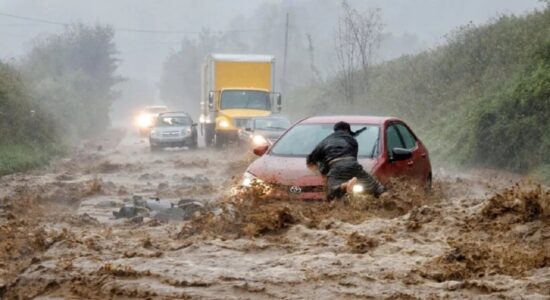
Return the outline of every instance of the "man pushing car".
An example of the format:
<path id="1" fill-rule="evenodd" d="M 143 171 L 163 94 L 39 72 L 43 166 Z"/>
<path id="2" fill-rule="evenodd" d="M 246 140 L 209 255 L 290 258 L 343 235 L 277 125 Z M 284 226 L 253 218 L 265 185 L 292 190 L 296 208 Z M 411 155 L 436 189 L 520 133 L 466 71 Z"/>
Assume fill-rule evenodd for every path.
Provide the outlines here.
<path id="1" fill-rule="evenodd" d="M 357 160 L 358 152 L 358 144 L 355 138 L 367 128 L 364 128 L 353 132 L 349 123 L 341 121 L 334 125 L 334 132 L 321 141 L 311 153 L 307 157 L 306 161 L 309 168 L 318 168 L 322 175 L 326 176 L 327 182 L 326 195 L 328 200 L 331 200 L 343 197 L 346 193 L 351 193 L 355 190 L 359 192 L 365 191 L 370 193 L 377 197 L 386 191 L 384 186 L 375 178 L 364 170 L 362 166 Z"/>

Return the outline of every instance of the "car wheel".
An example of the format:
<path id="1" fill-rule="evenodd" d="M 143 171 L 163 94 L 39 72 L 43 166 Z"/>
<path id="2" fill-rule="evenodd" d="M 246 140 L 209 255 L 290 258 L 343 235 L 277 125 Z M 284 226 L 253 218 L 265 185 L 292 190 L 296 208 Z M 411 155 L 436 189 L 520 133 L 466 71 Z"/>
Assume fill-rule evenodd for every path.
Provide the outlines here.
<path id="1" fill-rule="evenodd" d="M 197 149 L 198 147 L 198 139 L 195 137 L 192 142 L 190 146 L 190 149 Z"/>
<path id="2" fill-rule="evenodd" d="M 432 191 L 432 182 L 433 184 L 432 176 L 433 175 L 429 174 L 425 184 L 425 186 L 424 188 L 426 193 L 431 193 Z"/>

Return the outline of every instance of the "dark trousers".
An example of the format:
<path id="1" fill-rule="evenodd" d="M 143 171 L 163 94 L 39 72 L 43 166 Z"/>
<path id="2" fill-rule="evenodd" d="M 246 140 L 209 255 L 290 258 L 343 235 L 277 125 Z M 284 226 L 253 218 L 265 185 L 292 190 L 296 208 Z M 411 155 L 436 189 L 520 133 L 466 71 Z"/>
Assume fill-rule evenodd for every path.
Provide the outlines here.
<path id="1" fill-rule="evenodd" d="M 357 184 L 363 185 L 365 191 L 377 196 L 384 192 L 386 190 L 378 180 L 364 170 L 362 166 L 356 160 L 344 160 L 342 161 L 338 161 L 330 165 L 327 175 L 327 199 L 331 200 L 343 197 L 346 193 L 345 189 L 341 188 L 341 185 L 354 177 L 357 177 Z"/>

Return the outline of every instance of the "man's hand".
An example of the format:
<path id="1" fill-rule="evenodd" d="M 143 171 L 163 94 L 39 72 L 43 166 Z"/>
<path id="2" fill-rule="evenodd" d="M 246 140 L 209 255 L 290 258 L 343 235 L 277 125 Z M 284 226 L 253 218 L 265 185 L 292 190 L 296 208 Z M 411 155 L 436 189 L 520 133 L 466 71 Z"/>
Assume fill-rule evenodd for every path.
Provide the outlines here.
<path id="1" fill-rule="evenodd" d="M 391 197 L 390 193 L 386 191 L 387 192 L 384 192 L 378 196 L 379 199 L 386 200 L 390 198 Z"/>

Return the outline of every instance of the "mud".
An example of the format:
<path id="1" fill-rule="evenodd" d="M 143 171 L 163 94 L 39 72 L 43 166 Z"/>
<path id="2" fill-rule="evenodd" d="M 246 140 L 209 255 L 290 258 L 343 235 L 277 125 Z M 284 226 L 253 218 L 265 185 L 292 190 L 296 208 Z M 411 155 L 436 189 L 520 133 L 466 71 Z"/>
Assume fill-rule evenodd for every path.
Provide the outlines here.
<path id="1" fill-rule="evenodd" d="M 521 298 L 550 299 L 550 191 L 547 187 L 524 181 L 515 175 L 483 169 L 459 175 L 438 171 L 431 194 L 401 181 L 393 182 L 390 194 L 384 198 L 357 197 L 331 203 L 311 202 L 260 197 L 256 193 L 234 196 L 231 189 L 253 157 L 236 148 L 221 151 L 172 149 L 152 154 L 145 143 L 133 134 L 115 130 L 105 137 L 86 143 L 69 157 L 41 170 L 0 177 L 0 298 L 7 299 L 135 299 L 357 299 Z M 155 217 L 147 201 L 163 209 L 169 203 L 177 208 L 190 209 L 185 221 Z M 136 203 L 146 207 L 148 213 L 130 218 L 115 218 L 112 212 Z M 191 203 L 202 203 L 194 208 Z"/>
<path id="2" fill-rule="evenodd" d="M 526 183 L 519 183 L 492 196 L 483 203 L 481 209 L 476 213 L 466 217 L 464 222 L 459 226 L 459 234 L 447 239 L 451 249 L 442 255 L 427 263 L 424 269 L 424 275 L 439 281 L 450 280 L 462 280 L 476 278 L 483 278 L 491 275 L 502 274 L 513 276 L 523 276 L 529 271 L 536 269 L 542 269 L 550 267 L 550 191 L 541 185 Z"/>

